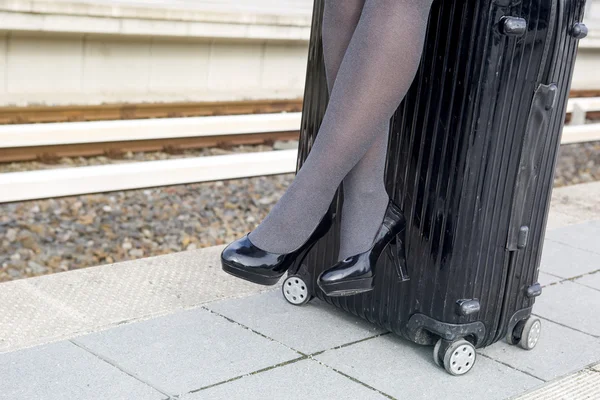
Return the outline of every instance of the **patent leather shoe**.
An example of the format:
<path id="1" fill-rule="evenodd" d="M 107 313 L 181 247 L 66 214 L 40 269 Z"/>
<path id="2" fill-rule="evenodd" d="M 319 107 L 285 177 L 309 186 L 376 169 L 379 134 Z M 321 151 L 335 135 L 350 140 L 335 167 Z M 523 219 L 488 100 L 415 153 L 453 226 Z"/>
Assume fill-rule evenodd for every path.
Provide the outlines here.
<path id="1" fill-rule="evenodd" d="M 347 258 L 337 263 L 331 268 L 321 273 L 317 281 L 318 285 L 327 296 L 345 296 L 357 294 L 369 291 L 373 289 L 376 272 L 376 265 L 383 252 L 387 251 L 395 266 L 398 274 L 403 281 L 408 279 L 405 266 L 404 238 L 406 227 L 406 221 L 399 207 L 390 200 L 381 225 L 374 239 L 373 244 L 369 250 Z"/>
<path id="2" fill-rule="evenodd" d="M 222 269 L 226 272 L 234 276 L 262 285 L 272 285 L 276 284 L 286 271 L 292 267 L 296 268 L 302 263 L 305 257 L 317 241 L 325 235 L 331 227 L 333 219 L 332 211 L 328 211 L 322 219 L 305 244 L 292 252 L 283 254 L 273 253 L 263 250 L 253 244 L 250 240 L 248 234 L 242 238 L 231 243 L 222 252 L 221 257 Z"/>

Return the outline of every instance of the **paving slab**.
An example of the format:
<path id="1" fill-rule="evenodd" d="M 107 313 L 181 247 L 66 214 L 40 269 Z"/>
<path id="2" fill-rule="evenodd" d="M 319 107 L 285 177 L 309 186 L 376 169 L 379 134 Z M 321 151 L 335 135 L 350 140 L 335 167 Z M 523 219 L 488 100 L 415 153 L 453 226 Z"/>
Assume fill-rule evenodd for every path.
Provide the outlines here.
<path id="1" fill-rule="evenodd" d="M 600 291 L 568 281 L 563 282 L 544 288 L 543 295 L 537 299 L 533 310 L 534 314 L 541 316 L 547 319 L 589 334 L 600 338 L 600 318 L 598 318 L 600 307 Z"/>
<path id="2" fill-rule="evenodd" d="M 298 358 L 299 354 L 274 341 L 270 340 L 204 309 L 195 309 L 128 325 L 81 337 L 73 340 L 86 348 L 165 392 L 174 395 L 179 395 Z"/>
<path id="3" fill-rule="evenodd" d="M 595 289 L 600 290 L 600 272 L 589 274 L 582 276 L 582 277 L 575 280 L 573 282 L 587 286 Z"/>
<path id="4" fill-rule="evenodd" d="M 592 182 L 590 183 L 580 184 L 557 188 L 553 188 L 552 199 L 546 228 L 550 231 L 564 226 L 582 223 L 591 220 L 598 220 L 600 215 L 600 202 L 596 199 L 600 198 L 600 182 Z"/>
<path id="5" fill-rule="evenodd" d="M 566 244 L 573 247 L 600 254 L 600 220 L 593 220 L 578 224 L 560 228 L 547 232 L 546 239 L 557 242 Z M 597 197 L 593 200 L 597 202 Z M 596 219 L 600 218 L 596 216 Z"/>
<path id="6" fill-rule="evenodd" d="M 127 400 L 136 399 L 153 400 L 166 399 L 167 396 L 121 371 L 86 351 L 69 342 L 64 341 L 31 349 L 17 351 L 0 355 L 0 399 L 5 400 L 25 399 L 30 400 L 54 400 L 71 399 L 100 400 Z"/>
<path id="7" fill-rule="evenodd" d="M 188 395 L 183 395 L 182 400 L 198 400 L 202 399 L 221 400 L 255 400 L 274 399 L 297 400 L 317 399 L 338 400 L 356 399 L 367 400 L 383 400 L 389 398 L 374 390 L 366 387 L 341 375 L 313 360 L 303 360 L 298 362 L 249 376 Z"/>
<path id="8" fill-rule="evenodd" d="M 550 274 L 549 273 L 541 272 L 540 270 L 538 277 L 538 282 L 544 287 L 558 282 L 564 279 Z"/>
<path id="9" fill-rule="evenodd" d="M 528 373 L 546 381 L 551 380 L 569 373 L 577 371 L 600 359 L 600 340 L 585 334 L 546 320 L 542 320 L 542 331 L 538 344 L 534 349 L 527 351 L 517 346 L 510 346 L 506 342 L 501 341 L 487 348 L 480 350 L 480 353 L 520 370 Z"/>
<path id="10" fill-rule="evenodd" d="M 317 299 L 301 307 L 293 306 L 286 301 L 279 290 L 269 292 L 244 298 L 221 301 L 207 304 L 206 307 L 305 354 L 313 353 L 374 336 L 384 331 L 365 321 L 335 308 Z"/>
<path id="11" fill-rule="evenodd" d="M 543 381 L 484 357 L 478 357 L 474 369 L 464 376 L 454 377 L 435 365 L 432 355 L 432 347 L 419 346 L 390 334 L 342 348 L 328 351 L 315 357 L 319 361 L 391 396 L 398 399 L 424 400 L 437 399 L 485 400 L 503 399 L 540 385 Z"/>
<path id="12" fill-rule="evenodd" d="M 540 271 L 564 278 L 571 278 L 599 270 L 600 270 L 600 254 L 574 248 L 569 245 L 546 240 L 544 244 L 541 261 Z"/>

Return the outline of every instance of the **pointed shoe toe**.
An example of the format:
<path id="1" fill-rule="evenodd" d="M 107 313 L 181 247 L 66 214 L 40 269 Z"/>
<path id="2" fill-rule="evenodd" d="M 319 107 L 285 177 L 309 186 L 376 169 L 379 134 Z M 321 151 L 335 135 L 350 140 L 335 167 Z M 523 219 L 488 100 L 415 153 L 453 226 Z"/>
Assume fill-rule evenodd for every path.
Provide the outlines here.
<path id="1" fill-rule="evenodd" d="M 269 252 L 261 249 L 253 244 L 250 240 L 248 235 L 229 244 L 223 251 L 221 255 L 221 259 L 222 269 L 229 274 L 242 279 L 255 283 L 263 285 L 275 285 L 288 269 L 293 268 L 297 268 L 317 241 L 327 233 L 331 226 L 332 222 L 332 216 L 328 213 L 323 218 L 310 237 L 307 242 L 297 249 L 289 253 L 278 254 Z"/>
<path id="2" fill-rule="evenodd" d="M 242 238 L 235 241 L 228 245 L 222 252 L 221 257 L 222 269 L 229 274 L 248 281 L 259 284 L 268 286 L 276 284 L 285 272 L 286 258 L 286 254 L 276 254 L 267 252 L 253 245 L 247 235 Z"/>

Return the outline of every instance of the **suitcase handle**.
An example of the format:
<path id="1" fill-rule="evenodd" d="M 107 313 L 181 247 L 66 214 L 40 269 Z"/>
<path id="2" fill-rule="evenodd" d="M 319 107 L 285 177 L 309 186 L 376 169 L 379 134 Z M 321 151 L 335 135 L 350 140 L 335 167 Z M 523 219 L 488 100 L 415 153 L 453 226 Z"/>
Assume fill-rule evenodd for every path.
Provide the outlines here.
<path id="1" fill-rule="evenodd" d="M 505 16 L 501 18 L 499 27 L 500 31 L 503 35 L 510 36 L 521 36 L 525 34 L 527 29 L 527 21 L 523 18 L 511 16 Z"/>

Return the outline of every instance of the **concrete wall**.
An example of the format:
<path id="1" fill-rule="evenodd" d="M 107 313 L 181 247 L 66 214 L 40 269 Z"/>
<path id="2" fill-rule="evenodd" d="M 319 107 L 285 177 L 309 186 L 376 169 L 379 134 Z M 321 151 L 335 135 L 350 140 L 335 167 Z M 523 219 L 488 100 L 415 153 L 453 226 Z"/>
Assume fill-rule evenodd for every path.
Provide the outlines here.
<path id="1" fill-rule="evenodd" d="M 600 48 L 579 48 L 573 76 L 572 87 L 573 90 L 600 91 Z"/>
<path id="2" fill-rule="evenodd" d="M 134 102 L 208 101 L 283 98 L 298 98 L 302 96 L 307 58 L 312 6 L 312 0 L 229 0 L 159 1 L 97 0 L 93 2 L 74 0 L 49 1 L 43 0 L 0 0 L 0 106 L 92 104 Z"/>
<path id="3" fill-rule="evenodd" d="M 33 0 L 24 1 L 0 0 L 0 106 L 51 105 L 198 101 L 297 98 L 302 96 L 307 59 L 311 14 L 311 0 L 280 0 L 276 9 L 265 0 L 235 0 L 179 2 L 162 2 L 171 5 L 185 5 L 189 8 L 158 7 L 136 1 L 102 0 L 92 3 L 69 0 L 55 1 Z M 600 0 L 588 0 L 586 22 L 590 28 L 590 35 L 581 44 L 573 81 L 573 89 L 600 89 Z M 216 4 L 221 8 L 212 11 Z"/>
<path id="4" fill-rule="evenodd" d="M 572 89 L 583 90 L 600 90 L 600 0 L 587 0 L 585 17 L 584 21 L 589 29 L 588 37 L 580 41 L 577 59 L 572 84 Z"/>
<path id="5" fill-rule="evenodd" d="M 102 35 L 44 34 L 13 32 L 0 36 L 0 105 L 51 105 L 135 102 L 207 101 L 302 97 L 308 48 L 307 43 L 266 41 L 238 42 L 233 41 L 150 37 L 129 37 Z"/>

